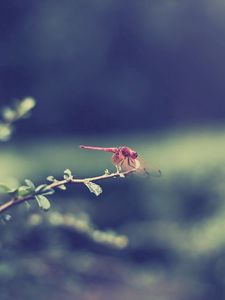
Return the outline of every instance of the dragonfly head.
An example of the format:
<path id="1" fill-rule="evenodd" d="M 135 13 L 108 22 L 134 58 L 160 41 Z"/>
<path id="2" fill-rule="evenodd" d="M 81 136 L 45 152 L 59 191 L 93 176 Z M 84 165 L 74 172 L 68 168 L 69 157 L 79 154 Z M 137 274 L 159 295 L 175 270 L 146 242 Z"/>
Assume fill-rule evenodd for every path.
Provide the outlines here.
<path id="1" fill-rule="evenodd" d="M 124 157 L 129 157 L 133 159 L 136 159 L 138 157 L 138 153 L 130 148 L 125 146 L 121 148 L 121 151 Z"/>

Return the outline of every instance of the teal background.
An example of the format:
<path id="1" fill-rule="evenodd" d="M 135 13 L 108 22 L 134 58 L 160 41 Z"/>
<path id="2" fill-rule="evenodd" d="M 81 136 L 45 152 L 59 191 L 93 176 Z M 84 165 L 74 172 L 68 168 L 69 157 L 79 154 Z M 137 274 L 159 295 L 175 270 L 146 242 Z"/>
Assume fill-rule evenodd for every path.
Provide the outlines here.
<path id="1" fill-rule="evenodd" d="M 112 179 L 99 182 L 104 191 L 98 198 L 82 185 L 70 186 L 67 191 L 59 191 L 50 197 L 51 209 L 47 212 L 42 212 L 34 201 L 30 207 L 21 204 L 10 211 L 11 220 L 0 225 L 0 286 L 1 300 L 27 299 L 104 300 L 136 299 L 193 300 L 224 299 L 225 295 L 224 181 L 225 177 L 224 76 L 224 19 L 225 7 L 222 1 L 152 1 L 99 1 L 23 1 L 2 1 L 0 15 L 0 108 L 13 104 L 13 100 L 29 96 L 34 97 L 37 103 L 30 118 L 16 122 L 12 140 L 0 144 L 0 181 L 13 186 L 21 185 L 27 177 L 37 184 L 46 183 L 46 176 L 53 175 L 60 180 L 65 169 L 70 168 L 77 179 L 103 174 L 106 168 L 114 172 L 109 153 L 91 152 L 79 149 L 79 145 L 112 146 L 126 145 L 136 149 L 149 168 L 158 167 L 162 170 L 162 177 L 130 176 L 126 178 Z"/>

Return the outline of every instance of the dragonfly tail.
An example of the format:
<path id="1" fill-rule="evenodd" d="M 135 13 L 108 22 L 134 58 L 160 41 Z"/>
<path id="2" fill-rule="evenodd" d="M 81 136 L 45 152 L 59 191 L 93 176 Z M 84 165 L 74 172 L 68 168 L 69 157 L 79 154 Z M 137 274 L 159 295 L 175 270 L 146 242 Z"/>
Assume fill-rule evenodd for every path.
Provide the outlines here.
<path id="1" fill-rule="evenodd" d="M 112 147 L 108 148 L 100 147 L 90 146 L 80 145 L 79 147 L 83 149 L 94 150 L 102 151 L 107 152 L 113 153 L 117 152 L 117 149 L 119 149 L 114 147 L 110 148 Z"/>

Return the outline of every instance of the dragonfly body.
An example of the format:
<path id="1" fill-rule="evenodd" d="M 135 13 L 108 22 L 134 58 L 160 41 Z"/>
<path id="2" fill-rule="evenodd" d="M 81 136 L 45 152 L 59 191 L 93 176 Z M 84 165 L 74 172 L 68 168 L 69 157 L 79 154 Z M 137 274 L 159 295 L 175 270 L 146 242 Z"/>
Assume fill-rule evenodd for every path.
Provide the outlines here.
<path id="1" fill-rule="evenodd" d="M 80 145 L 80 148 L 91 150 L 94 150 L 108 152 L 113 153 L 112 158 L 112 162 L 118 169 L 118 167 L 123 171 L 129 171 L 134 169 L 139 172 L 141 168 L 141 164 L 138 158 L 138 153 L 134 150 L 129 147 L 125 146 L 117 147 L 102 147 L 88 146 Z M 144 172 L 146 172 L 145 169 Z"/>
<path id="2" fill-rule="evenodd" d="M 108 152 L 115 153 L 117 152 L 119 148 L 113 147 L 102 147 L 88 146 L 80 145 L 80 148 L 91 150 L 94 150 Z"/>

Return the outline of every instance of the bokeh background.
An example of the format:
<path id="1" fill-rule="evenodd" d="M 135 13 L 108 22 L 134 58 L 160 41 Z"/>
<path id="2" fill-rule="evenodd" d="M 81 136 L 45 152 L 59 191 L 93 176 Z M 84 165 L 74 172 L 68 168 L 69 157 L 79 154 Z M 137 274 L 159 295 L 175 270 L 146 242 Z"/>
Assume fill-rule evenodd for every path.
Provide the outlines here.
<path id="1" fill-rule="evenodd" d="M 154 164 L 160 167 L 163 174 L 162 178 L 132 176 L 128 178 L 102 182 L 103 194 L 97 198 L 83 186 L 71 187 L 52 196 L 52 209 L 48 212 L 41 212 L 35 203 L 29 209 L 22 205 L 11 210 L 11 221 L 0 226 L 1 235 L 0 288 L 1 300 L 20 299 L 46 299 L 113 300 L 124 299 L 137 300 L 191 300 L 224 299 L 225 295 L 225 137 L 225 55 L 225 3 L 221 0 L 163 0 L 121 1 L 115 0 L 15 1 L 1 1 L 0 23 L 0 103 L 2 108 L 12 104 L 13 100 L 30 96 L 36 98 L 37 104 L 29 119 L 18 122 L 11 141 L 0 145 L 0 178 L 2 182 L 21 183 L 26 177 L 37 183 L 43 183 L 48 174 L 60 178 L 68 166 L 78 178 L 101 174 L 107 168 L 113 171 L 108 154 L 83 151 L 77 148 L 79 144 L 106 146 L 128 145 L 136 149 L 149 165 Z"/>

